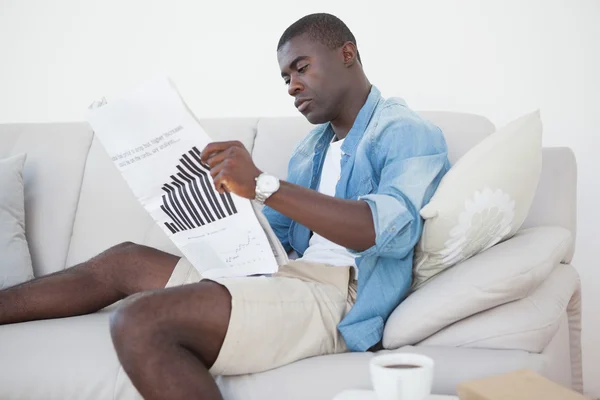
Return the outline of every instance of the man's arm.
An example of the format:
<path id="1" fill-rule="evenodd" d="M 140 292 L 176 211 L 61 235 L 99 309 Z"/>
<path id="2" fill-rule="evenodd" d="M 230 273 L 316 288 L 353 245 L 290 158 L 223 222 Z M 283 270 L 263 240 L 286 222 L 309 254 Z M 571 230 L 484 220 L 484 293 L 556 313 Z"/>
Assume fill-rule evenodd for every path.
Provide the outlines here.
<path id="1" fill-rule="evenodd" d="M 281 188 L 265 202 L 266 205 L 328 239 L 345 247 L 357 251 L 363 251 L 375 245 L 375 233 L 373 217 L 367 202 L 341 199 L 321 194 L 316 191 L 286 182 L 281 180 Z M 209 144 L 202 152 L 202 160 L 211 167 L 211 175 L 218 191 L 222 193 L 228 191 L 249 199 L 255 199 L 255 179 L 261 172 L 255 165 L 249 153 L 239 141 L 231 142 L 217 142 Z"/>
<path id="2" fill-rule="evenodd" d="M 279 190 L 266 200 L 265 204 L 333 242 L 350 249 L 358 251 L 366 250 L 375 244 L 375 235 L 373 219 L 370 209 L 367 203 L 363 201 L 341 199 L 325 195 L 313 190 L 284 181 L 282 181 Z"/>

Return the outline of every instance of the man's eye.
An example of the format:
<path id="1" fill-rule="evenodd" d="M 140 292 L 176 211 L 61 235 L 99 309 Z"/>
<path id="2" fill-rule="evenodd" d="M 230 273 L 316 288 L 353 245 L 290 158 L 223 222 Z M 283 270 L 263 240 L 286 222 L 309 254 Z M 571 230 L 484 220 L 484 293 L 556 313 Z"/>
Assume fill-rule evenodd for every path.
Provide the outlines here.
<path id="1" fill-rule="evenodd" d="M 290 83 L 290 81 L 288 80 L 284 80 L 285 85 L 289 85 Z"/>
<path id="2" fill-rule="evenodd" d="M 302 73 L 306 72 L 307 67 L 308 69 L 308 64 L 298 69 L 298 72 Z"/>

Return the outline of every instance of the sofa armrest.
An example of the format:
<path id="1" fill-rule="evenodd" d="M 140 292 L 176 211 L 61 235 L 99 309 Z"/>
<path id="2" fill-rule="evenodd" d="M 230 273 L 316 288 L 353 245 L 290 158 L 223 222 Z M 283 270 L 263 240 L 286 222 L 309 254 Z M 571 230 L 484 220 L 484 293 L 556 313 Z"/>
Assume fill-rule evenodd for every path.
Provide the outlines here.
<path id="1" fill-rule="evenodd" d="M 577 165 L 574 153 L 570 148 L 562 147 L 544 147 L 542 151 L 542 171 L 534 199 L 527 217 L 522 225 L 522 229 L 539 226 L 558 226 L 568 229 L 573 235 L 572 243 L 564 259 L 565 263 L 570 263 L 573 256 L 575 244 L 577 227 Z"/>
<path id="2" fill-rule="evenodd" d="M 487 250 L 443 272 L 409 296 L 396 308 L 387 321 L 384 332 L 383 344 L 386 349 L 393 349 L 420 342 L 438 331 L 455 322 L 493 307 L 526 297 L 540 285 L 567 254 L 571 245 L 571 233 L 566 229 L 559 227 L 538 227 L 520 231 L 514 237 Z"/>

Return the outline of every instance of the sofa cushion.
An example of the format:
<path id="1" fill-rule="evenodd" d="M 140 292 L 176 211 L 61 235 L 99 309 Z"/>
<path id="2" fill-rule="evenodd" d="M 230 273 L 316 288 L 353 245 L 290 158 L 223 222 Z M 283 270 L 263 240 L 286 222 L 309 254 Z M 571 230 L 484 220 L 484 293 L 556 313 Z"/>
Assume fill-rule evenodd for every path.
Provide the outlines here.
<path id="1" fill-rule="evenodd" d="M 6 159 L 0 159 L 0 289 L 18 284 L 33 278 L 33 272 L 31 259 L 25 235 L 24 185 L 22 172 L 26 157 L 26 153 Z"/>
<path id="2" fill-rule="evenodd" d="M 0 399 L 84 400 L 107 399 L 132 400 L 142 399 L 121 368 L 110 337 L 109 326 L 110 308 L 97 313 L 76 317 L 36 321 L 0 326 Z"/>
<path id="3" fill-rule="evenodd" d="M 89 400 L 104 399 L 127 400 L 138 400 L 142 399 L 120 366 L 109 333 L 109 308 L 100 312 L 78 317 L 38 321 L 0 326 L 0 399 Z M 370 352 L 360 352 L 308 358 L 283 367 L 261 373 L 216 378 L 226 400 L 307 400 L 330 400 L 338 393 L 347 389 L 370 388 L 368 361 L 375 354 Z M 397 351 L 421 353 L 433 358 L 436 364 L 436 373 L 433 386 L 434 393 L 454 393 L 455 385 L 461 381 L 520 368 L 529 368 L 542 373 L 547 366 L 542 356 L 521 351 L 504 351 L 416 346 L 407 346 Z"/>
<path id="4" fill-rule="evenodd" d="M 27 153 L 27 161 L 24 168 L 26 233 L 35 276 L 39 276 L 64 269 L 72 231 L 74 217 L 76 213 L 85 163 L 93 134 L 86 123 L 49 123 L 47 124 L 0 124 L 0 157 L 22 153 Z M 88 240 L 95 240 L 89 235 L 98 227 L 88 226 Z M 102 200 L 107 201 L 105 192 Z"/>
<path id="5" fill-rule="evenodd" d="M 535 353 L 539 353 L 543 351 L 556 333 L 572 296 L 579 288 L 580 283 L 578 274 L 571 265 L 559 264 L 543 282 L 529 295 L 522 299 L 499 306 L 485 312 L 472 315 L 445 328 L 421 342 L 420 345 L 501 349 L 517 349 Z"/>
<path id="6" fill-rule="evenodd" d="M 383 344 L 385 348 L 391 349 L 419 342 L 451 324 L 457 321 L 493 307 L 526 297 L 544 280 L 568 252 L 572 236 L 568 230 L 558 227 L 539 227 L 520 231 L 512 238 L 449 269 L 435 277 L 429 283 L 406 298 L 392 313 L 385 326 Z"/>
<path id="7" fill-rule="evenodd" d="M 154 247 L 174 254 L 181 255 L 178 250 L 137 201 L 98 141 L 94 140 L 90 149 L 81 186 L 81 193 L 74 224 L 66 265 L 70 266 L 88 259 L 109 247 L 123 241 L 132 241 Z M 200 124 L 214 140 L 240 140 L 250 150 L 258 167 L 281 178 L 286 178 L 289 158 L 295 146 L 311 130 L 311 124 L 303 117 L 286 117 L 282 118 L 263 118 L 259 119 L 239 118 L 199 119 Z M 423 116 L 431 120 L 442 128 L 450 146 L 451 158 L 458 155 L 493 131 L 493 125 L 484 117 L 468 114 L 444 112 L 422 112 Z"/>
<path id="8" fill-rule="evenodd" d="M 257 126 L 259 122 L 259 118 L 229 118 L 225 119 L 221 118 L 207 118 L 205 119 L 199 119 L 198 122 L 213 141 L 224 141 L 239 140 L 250 152 L 252 150 L 257 132 Z"/>
<path id="9" fill-rule="evenodd" d="M 533 200 L 541 172 L 542 130 L 539 112 L 534 112 L 516 120 L 489 136 L 466 153 L 450 170 L 444 177 L 429 203 L 421 209 L 420 214 L 425 219 L 422 236 L 415 249 L 413 288 L 418 288 L 438 273 L 512 236 L 521 226 L 526 217 Z"/>
<path id="10" fill-rule="evenodd" d="M 295 147 L 314 127 L 303 117 L 260 118 L 256 131 L 256 137 L 252 152 L 253 157 L 259 169 L 275 175 L 282 179 L 286 178 L 289 159 Z M 440 127 L 448 144 L 448 157 L 452 163 L 457 160 L 472 147 L 494 131 L 494 125 L 486 118 L 478 115 L 454 112 L 434 111 L 423 111 L 418 114 Z"/>
<path id="11" fill-rule="evenodd" d="M 368 352 L 348 353 L 308 358 L 276 369 L 260 373 L 235 376 L 218 377 L 217 382 L 226 400 L 265 400 L 269 399 L 302 400 L 330 400 L 340 392 L 351 389 L 372 389 L 369 373 L 369 360 L 376 355 L 393 353 L 385 350 L 377 353 Z M 435 371 L 432 392 L 438 394 L 455 394 L 455 387 L 460 382 L 523 368 L 528 368 L 545 375 L 549 372 L 545 357 L 538 354 L 532 354 L 522 351 L 506 351 L 417 346 L 406 346 L 393 352 L 408 352 L 427 355 L 435 361 Z"/>
<path id="12" fill-rule="evenodd" d="M 286 179 L 289 160 L 293 151 L 297 145 L 310 131 L 314 127 L 303 117 L 284 117 L 280 118 L 263 118 L 259 120 L 257 127 L 257 133 L 252 153 L 253 158 L 258 168 L 265 172 L 272 174 L 281 179 Z"/>
<path id="13" fill-rule="evenodd" d="M 486 118 L 482 116 L 473 114 L 465 113 L 441 111 L 418 111 L 419 115 L 439 127 L 442 131 L 448 147 L 448 158 L 453 166 L 464 154 L 495 131 L 495 126 Z"/>
<path id="14" fill-rule="evenodd" d="M 66 262 L 68 267 L 86 260 L 116 244 L 127 241 L 132 241 L 142 244 L 148 245 L 173 254 L 180 254 L 161 228 L 157 225 L 137 200 L 114 164 L 108 156 L 98 139 L 94 137 L 87 161 L 81 189 L 79 204 L 73 227 L 73 233 Z"/>

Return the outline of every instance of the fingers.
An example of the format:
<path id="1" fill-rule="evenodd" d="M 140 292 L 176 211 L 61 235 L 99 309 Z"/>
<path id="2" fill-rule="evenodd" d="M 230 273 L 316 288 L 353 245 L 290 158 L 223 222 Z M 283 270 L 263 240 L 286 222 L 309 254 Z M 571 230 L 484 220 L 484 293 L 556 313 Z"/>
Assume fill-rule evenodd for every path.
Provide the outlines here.
<path id="1" fill-rule="evenodd" d="M 240 141 L 225 141 L 223 142 L 215 142 L 209 143 L 201 153 L 201 159 L 204 163 L 208 163 L 209 158 L 215 153 L 221 152 L 233 147 L 244 147 Z"/>
<path id="2" fill-rule="evenodd" d="M 201 152 L 201 161 L 209 167 L 211 176 L 216 190 L 222 194 L 227 192 L 234 193 L 240 196 L 250 198 L 254 198 L 256 184 L 255 179 L 260 173 L 254 163 L 250 154 L 240 141 L 231 141 L 227 142 L 217 142 L 211 143 Z"/>
<path id="3" fill-rule="evenodd" d="M 223 163 L 221 163 L 210 169 L 210 174 L 213 179 L 213 182 L 216 190 L 220 193 L 224 193 L 224 187 L 227 181 L 223 175 L 224 170 L 225 166 Z"/>
<path id="4" fill-rule="evenodd" d="M 213 152 L 205 162 L 210 168 L 212 168 L 223 162 L 230 155 L 232 147 L 226 150 L 214 153 Z"/>
<path id="5" fill-rule="evenodd" d="M 222 170 L 221 172 L 215 175 L 213 179 L 213 181 L 215 185 L 216 190 L 221 194 L 223 194 L 230 191 L 228 185 L 228 180 L 226 176 L 225 177 Z"/>
<path id="6" fill-rule="evenodd" d="M 210 169 L 210 173 L 214 180 L 217 175 L 225 168 L 226 164 L 224 163 L 220 163 Z"/>

